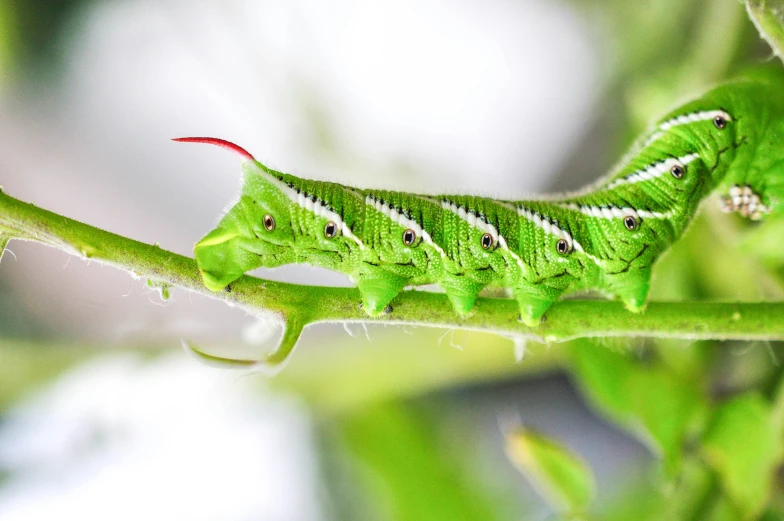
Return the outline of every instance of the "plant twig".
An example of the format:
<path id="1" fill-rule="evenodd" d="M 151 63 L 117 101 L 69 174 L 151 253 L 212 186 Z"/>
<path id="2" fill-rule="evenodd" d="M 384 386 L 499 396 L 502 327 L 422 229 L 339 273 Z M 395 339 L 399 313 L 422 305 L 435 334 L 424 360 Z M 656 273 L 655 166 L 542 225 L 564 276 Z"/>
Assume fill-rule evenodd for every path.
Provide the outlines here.
<path id="1" fill-rule="evenodd" d="M 775 55 L 784 62 L 784 1 L 780 0 L 746 0 L 746 6 L 748 14 L 761 36 L 771 47 Z"/>
<path id="2" fill-rule="evenodd" d="M 361 308 L 357 289 L 288 284 L 245 276 L 232 283 L 228 291 L 214 293 L 203 286 L 196 263 L 193 259 L 99 229 L 37 207 L 0 192 L 0 245 L 8 238 L 39 242 L 91 260 L 109 264 L 164 285 L 179 287 L 240 306 L 254 315 L 275 316 L 286 325 L 279 348 L 263 361 L 234 361 L 239 365 L 279 369 L 295 346 L 304 327 L 322 322 L 377 322 L 478 330 L 550 343 L 585 337 L 620 336 L 671 337 L 694 339 L 784 340 L 784 303 L 651 302 L 644 314 L 631 314 L 618 302 L 599 300 L 569 300 L 557 303 L 547 313 L 547 320 L 535 328 L 529 328 L 519 322 L 516 302 L 510 299 L 479 298 L 474 311 L 466 318 L 457 316 L 444 295 L 416 290 L 404 292 L 393 302 L 393 312 L 376 318 L 368 317 Z M 195 353 L 214 362 L 223 360 L 205 354 L 190 346 Z"/>

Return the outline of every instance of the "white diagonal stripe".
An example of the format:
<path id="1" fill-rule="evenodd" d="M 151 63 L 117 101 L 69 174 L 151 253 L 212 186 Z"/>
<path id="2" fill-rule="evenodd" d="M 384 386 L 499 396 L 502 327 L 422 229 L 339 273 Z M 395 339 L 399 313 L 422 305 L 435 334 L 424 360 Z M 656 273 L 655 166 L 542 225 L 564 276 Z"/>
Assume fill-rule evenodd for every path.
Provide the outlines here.
<path id="1" fill-rule="evenodd" d="M 722 110 L 712 110 L 710 111 L 700 111 L 678 116 L 670 119 L 658 125 L 658 129 L 662 131 L 666 131 L 674 127 L 700 121 L 712 120 L 719 115 L 727 121 L 732 121 L 731 116 L 726 112 Z"/>
<path id="2" fill-rule="evenodd" d="M 656 130 L 645 142 L 641 148 L 645 148 L 657 140 L 669 130 L 675 127 L 701 121 L 712 120 L 719 115 L 727 121 L 732 121 L 732 117 L 726 112 L 722 110 L 710 110 L 708 111 L 700 111 L 674 117 L 657 125 Z"/>
<path id="3" fill-rule="evenodd" d="M 515 260 L 522 271 L 526 273 L 526 267 L 521 258 L 509 248 L 505 238 L 499 234 L 498 230 L 492 225 L 479 218 L 472 212 L 467 212 L 462 208 L 452 202 L 444 200 L 441 204 L 443 208 L 457 215 L 471 226 L 491 235 L 495 244 L 497 242 L 499 246 L 507 251 Z"/>
<path id="4" fill-rule="evenodd" d="M 538 227 L 544 230 L 548 234 L 554 235 L 560 239 L 566 240 L 570 248 L 580 252 L 585 253 L 582 247 L 569 233 L 553 223 L 548 219 L 535 212 L 524 207 L 518 207 L 517 209 L 518 215 L 525 217 L 528 221 L 532 222 Z"/>
<path id="5" fill-rule="evenodd" d="M 335 222 L 343 235 L 349 238 L 359 245 L 360 249 L 364 249 L 364 244 L 359 238 L 355 236 L 351 230 L 341 217 L 319 200 L 314 201 L 301 191 L 299 192 L 258 166 L 257 162 L 253 162 L 252 166 L 257 168 L 258 173 L 264 177 L 289 198 L 294 203 L 317 216 Z"/>
<path id="6" fill-rule="evenodd" d="M 581 205 L 574 203 L 555 203 L 560 206 L 589 216 L 610 219 L 621 219 L 628 216 L 632 216 L 636 219 L 642 218 L 663 219 L 671 218 L 671 212 L 667 212 L 663 213 L 644 210 L 639 210 L 627 207 L 614 207 L 616 206 L 602 207 Z"/>
<path id="7" fill-rule="evenodd" d="M 695 153 L 691 153 L 677 158 L 668 158 L 662 161 L 652 164 L 644 169 L 611 181 L 605 188 L 610 189 L 623 184 L 631 184 L 656 178 L 671 171 L 672 167 L 677 166 L 684 167 L 695 160 L 700 158 L 699 154 Z"/>
<path id="8" fill-rule="evenodd" d="M 427 244 L 431 246 L 440 254 L 443 259 L 447 255 L 442 248 L 433 241 L 429 233 L 425 230 L 416 222 L 408 218 L 404 215 L 396 210 L 386 203 L 370 195 L 366 195 L 365 204 L 387 217 L 393 222 L 401 226 L 411 230 Z"/>

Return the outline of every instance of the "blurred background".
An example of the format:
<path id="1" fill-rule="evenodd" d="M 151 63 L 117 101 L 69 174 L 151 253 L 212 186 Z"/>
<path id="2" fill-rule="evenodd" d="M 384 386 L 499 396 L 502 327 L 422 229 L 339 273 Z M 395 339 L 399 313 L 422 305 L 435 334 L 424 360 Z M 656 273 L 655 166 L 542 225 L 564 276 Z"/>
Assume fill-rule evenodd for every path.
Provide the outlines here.
<path id="1" fill-rule="evenodd" d="M 596 479 L 590 519 L 780 519 L 778 430 L 763 462 L 747 472 L 765 479 L 749 492 L 725 471 L 734 459 L 709 443 L 717 415 L 730 400 L 745 399 L 741 415 L 775 411 L 782 348 L 777 344 L 623 340 L 582 341 L 550 346 L 528 345 L 526 359 L 517 362 L 511 340 L 488 335 L 422 328 L 326 326 L 308 329 L 289 366 L 276 378 L 204 368 L 180 350 L 183 338 L 225 355 L 259 356 L 275 342 L 275 328 L 208 298 L 174 289 L 169 299 L 125 273 L 34 244 L 12 241 L 0 265 L 0 520 L 101 519 L 351 520 L 542 520 L 564 515 L 533 475 L 522 476 L 505 454 L 505 436 L 518 424 L 537 430 L 585 461 Z M 210 135 L 235 141 L 273 169 L 353 185 L 425 192 L 466 192 L 507 198 L 579 188 L 605 174 L 651 118 L 742 69 L 772 61 L 740 2 L 733 0 L 564 0 L 288 1 L 0 0 L 0 182 L 8 194 L 92 225 L 189 256 L 196 240 L 209 231 L 240 188 L 237 158 L 214 148 L 172 143 L 173 136 Z M 784 260 L 754 245 L 781 232 L 781 222 L 752 227 L 717 212 L 711 200 L 685 237 L 657 267 L 654 299 L 781 299 Z M 343 276 L 302 265 L 258 272 L 261 277 L 319 285 L 347 285 Z M 732 441 L 751 438 L 730 429 Z"/>

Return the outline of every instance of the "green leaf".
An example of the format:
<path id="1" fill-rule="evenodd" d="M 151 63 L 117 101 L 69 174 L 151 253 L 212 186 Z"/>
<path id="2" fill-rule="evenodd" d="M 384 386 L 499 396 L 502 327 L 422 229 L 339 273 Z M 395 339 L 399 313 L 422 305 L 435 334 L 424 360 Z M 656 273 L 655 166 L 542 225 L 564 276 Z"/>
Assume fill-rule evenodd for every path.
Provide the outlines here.
<path id="1" fill-rule="evenodd" d="M 708 521 L 705 513 L 712 505 L 704 505 L 705 499 L 711 492 L 714 480 L 712 471 L 696 458 L 686 458 L 676 480 L 668 483 L 661 472 L 641 472 L 638 466 L 629 466 L 618 476 L 622 481 L 621 490 L 598 504 L 593 518 L 605 521 L 675 521 L 690 520 Z"/>
<path id="2" fill-rule="evenodd" d="M 751 252 L 756 257 L 768 265 L 777 266 L 784 262 L 784 244 L 781 240 L 781 230 L 784 225 L 784 218 L 780 215 L 775 215 L 766 219 L 752 228 L 746 231 L 739 245 L 739 249 L 746 253 Z"/>
<path id="3" fill-rule="evenodd" d="M 574 376 L 588 398 L 605 414 L 635 434 L 662 455 L 666 469 L 671 476 L 678 470 L 686 432 L 705 410 L 706 402 L 700 388 L 692 379 L 680 376 L 658 363 L 645 364 L 635 361 L 631 357 L 588 342 L 575 342 L 570 349 L 570 361 Z"/>
<path id="4" fill-rule="evenodd" d="M 753 516 L 761 512 L 767 501 L 776 467 L 782 461 L 781 427 L 768 402 L 759 393 L 749 392 L 723 404 L 716 410 L 706 431 L 701 450 L 703 458 L 716 471 L 723 489 L 736 508 L 746 516 Z"/>
<path id="5" fill-rule="evenodd" d="M 507 436 L 506 444 L 508 456 L 545 500 L 558 512 L 575 514 L 584 510 L 595 496 L 596 488 L 595 480 L 592 470 L 584 460 L 556 442 L 540 434 L 525 428 L 519 428 Z"/>
<path id="6" fill-rule="evenodd" d="M 509 339 L 481 332 L 454 332 L 454 342 L 461 346 L 459 351 L 451 346 L 451 334 L 444 335 L 444 331 L 433 328 L 417 328 L 413 338 L 410 331 L 390 328 L 375 328 L 370 330 L 371 346 L 359 325 L 346 326 L 358 337 L 338 336 L 327 345 L 310 346 L 305 343 L 302 352 L 269 384 L 279 389 L 295 393 L 320 412 L 340 412 L 365 407 L 371 404 L 420 395 L 442 388 L 533 374 L 549 371 L 560 362 L 562 351 L 534 343 L 527 347 L 530 354 L 523 363 L 514 364 Z"/>
<path id="7" fill-rule="evenodd" d="M 776 55 L 784 62 L 784 2 L 781 0 L 747 0 L 746 5 L 749 16 L 758 30 L 761 36 L 771 47 Z"/>
<path id="8" fill-rule="evenodd" d="M 467 463 L 476 459 L 476 446 L 466 446 L 463 452 L 456 450 L 446 437 L 442 437 L 432 417 L 419 408 L 398 401 L 366 408 L 338 417 L 333 424 L 337 435 L 333 440 L 340 443 L 328 453 L 348 453 L 350 466 L 347 479 L 350 483 L 338 484 L 336 492 L 342 493 L 347 501 L 346 510 L 335 513 L 334 518 L 348 521 L 374 519 L 402 521 L 492 521 L 508 517 L 499 513 L 509 506 L 483 485 L 475 468 Z M 330 479 L 330 486 L 336 486 L 335 479 Z"/>
<path id="9" fill-rule="evenodd" d="M 706 521 L 738 521 L 739 519 L 743 519 L 743 515 L 731 501 L 726 497 L 723 496 L 718 498 L 715 502 L 705 514 Z"/>

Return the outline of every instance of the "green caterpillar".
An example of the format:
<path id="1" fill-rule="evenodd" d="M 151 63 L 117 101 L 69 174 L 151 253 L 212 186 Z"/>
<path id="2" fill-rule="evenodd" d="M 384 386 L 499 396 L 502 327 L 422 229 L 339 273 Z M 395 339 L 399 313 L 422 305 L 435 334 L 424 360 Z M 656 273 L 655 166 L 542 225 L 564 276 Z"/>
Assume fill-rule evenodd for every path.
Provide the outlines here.
<path id="1" fill-rule="evenodd" d="M 230 209 L 215 228 L 195 245 L 195 257 L 205 284 L 212 291 L 222 291 L 240 276 L 253 269 L 302 262 L 344 273 L 358 286 L 365 311 L 372 317 L 391 309 L 390 303 L 405 287 L 438 283 L 460 315 L 470 313 L 481 290 L 487 287 L 509 288 L 519 304 L 521 321 L 535 328 L 549 307 L 564 294 L 593 289 L 622 300 L 630 311 L 641 312 L 646 305 L 653 262 L 682 235 L 703 199 L 718 187 L 724 190 L 723 208 L 753 219 L 784 209 L 784 73 L 773 69 L 754 72 L 717 88 L 662 117 L 613 174 L 583 192 L 539 200 L 505 201 L 466 195 L 425 195 L 347 187 L 334 183 L 303 179 L 266 168 L 238 145 L 214 138 L 182 138 L 178 141 L 213 143 L 233 150 L 243 156 L 244 183 L 239 201 Z"/>

